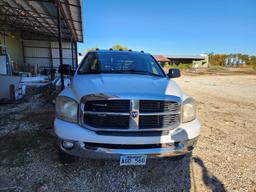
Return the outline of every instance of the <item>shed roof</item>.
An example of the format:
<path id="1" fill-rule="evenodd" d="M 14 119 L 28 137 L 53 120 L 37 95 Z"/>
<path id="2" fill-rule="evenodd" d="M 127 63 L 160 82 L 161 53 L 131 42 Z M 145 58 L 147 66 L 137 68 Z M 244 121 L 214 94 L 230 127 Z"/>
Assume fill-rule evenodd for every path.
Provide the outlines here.
<path id="1" fill-rule="evenodd" d="M 166 57 L 170 59 L 205 59 L 205 56 L 203 55 L 167 55 Z"/>
<path id="2" fill-rule="evenodd" d="M 82 19 L 81 0 L 17 0 L 0 0 L 0 30 L 5 31 L 20 31 L 28 37 L 33 38 L 33 36 L 39 39 L 40 35 L 44 37 L 58 38 L 58 16 L 57 5 L 59 5 L 61 14 L 61 24 L 62 30 L 61 30 L 63 39 L 69 39 L 73 38 L 75 41 L 82 42 L 83 38 Z"/>
<path id="3" fill-rule="evenodd" d="M 166 57 L 162 55 L 154 55 L 154 58 L 159 62 L 169 62 L 170 60 Z"/>

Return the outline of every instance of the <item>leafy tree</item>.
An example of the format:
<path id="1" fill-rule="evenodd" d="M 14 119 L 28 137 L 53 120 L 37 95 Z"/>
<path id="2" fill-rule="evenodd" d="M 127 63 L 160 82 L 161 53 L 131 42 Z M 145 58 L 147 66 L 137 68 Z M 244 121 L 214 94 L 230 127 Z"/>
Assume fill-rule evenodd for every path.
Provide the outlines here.
<path id="1" fill-rule="evenodd" d="M 115 45 L 111 47 L 113 48 L 111 49 L 116 50 L 120 50 L 120 49 L 124 50 L 128 50 L 128 48 L 122 45 L 118 44 Z"/>
<path id="2" fill-rule="evenodd" d="M 90 48 L 86 50 L 86 52 L 93 51 L 97 49 L 98 48 Z"/>
<path id="3" fill-rule="evenodd" d="M 252 66 L 255 71 L 256 69 L 256 56 L 251 56 L 248 61 L 248 64 Z"/>
<path id="4" fill-rule="evenodd" d="M 122 45 L 118 44 L 115 45 L 111 47 L 113 50 L 121 50 L 119 49 L 124 50 L 128 50 L 128 48 Z M 87 48 L 86 52 L 93 51 L 97 49 L 96 47 L 88 49 Z"/>
<path id="5" fill-rule="evenodd" d="M 209 61 L 211 65 L 223 66 L 224 65 L 224 61 L 227 56 L 228 58 L 228 55 L 224 54 L 209 54 Z"/>
<path id="6" fill-rule="evenodd" d="M 224 62 L 225 58 L 233 56 L 231 57 L 237 57 L 243 61 L 244 61 L 246 65 L 250 65 L 251 66 L 256 70 L 256 56 L 250 56 L 246 54 L 237 53 L 235 54 L 215 54 L 211 53 L 210 55 L 209 53 L 209 61 L 211 65 L 220 66 L 224 66 Z"/>

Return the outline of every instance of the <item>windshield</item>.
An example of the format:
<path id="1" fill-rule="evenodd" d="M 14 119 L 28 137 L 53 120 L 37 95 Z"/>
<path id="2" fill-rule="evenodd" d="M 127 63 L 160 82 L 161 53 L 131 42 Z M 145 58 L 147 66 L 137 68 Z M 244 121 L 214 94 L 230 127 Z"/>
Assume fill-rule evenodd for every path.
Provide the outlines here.
<path id="1" fill-rule="evenodd" d="M 81 64 L 77 74 L 84 74 L 107 73 L 129 73 L 147 75 L 166 77 L 159 65 L 150 54 L 144 54 L 133 52 L 119 52 L 96 52 L 98 53 L 93 52 L 88 54 Z"/>

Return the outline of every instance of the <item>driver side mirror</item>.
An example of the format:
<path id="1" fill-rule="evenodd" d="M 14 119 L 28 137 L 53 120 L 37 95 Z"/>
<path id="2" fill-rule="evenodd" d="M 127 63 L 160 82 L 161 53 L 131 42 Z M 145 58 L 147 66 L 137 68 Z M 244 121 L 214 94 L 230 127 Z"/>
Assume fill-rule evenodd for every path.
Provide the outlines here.
<path id="1" fill-rule="evenodd" d="M 169 68 L 169 73 L 167 74 L 169 78 L 176 78 L 181 76 L 180 69 L 176 68 L 171 68 L 170 70 Z"/>
<path id="2" fill-rule="evenodd" d="M 61 74 L 67 75 L 74 76 L 75 72 L 76 71 L 72 69 L 71 66 L 72 65 L 65 64 L 61 64 L 63 65 L 59 65 L 58 73 L 59 72 Z"/>

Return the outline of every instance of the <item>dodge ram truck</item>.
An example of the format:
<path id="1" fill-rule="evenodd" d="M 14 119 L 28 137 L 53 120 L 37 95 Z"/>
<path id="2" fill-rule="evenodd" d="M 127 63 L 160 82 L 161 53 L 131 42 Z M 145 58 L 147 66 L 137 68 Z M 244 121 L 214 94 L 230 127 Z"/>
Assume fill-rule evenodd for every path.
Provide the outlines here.
<path id="1" fill-rule="evenodd" d="M 126 165 L 146 165 L 147 159 L 160 157 L 181 158 L 192 152 L 200 133 L 200 124 L 197 118 L 195 102 L 193 98 L 184 93 L 173 79 L 180 76 L 180 69 L 170 69 L 167 75 L 161 66 L 152 55 L 142 52 L 118 50 L 96 50 L 88 52 L 75 72 L 70 85 L 63 90 L 56 98 L 56 118 L 54 124 L 54 129 L 58 139 L 59 155 L 61 161 L 65 163 L 70 163 L 74 161 L 76 156 L 80 157 L 106 159 L 117 159 L 121 166 Z"/>

